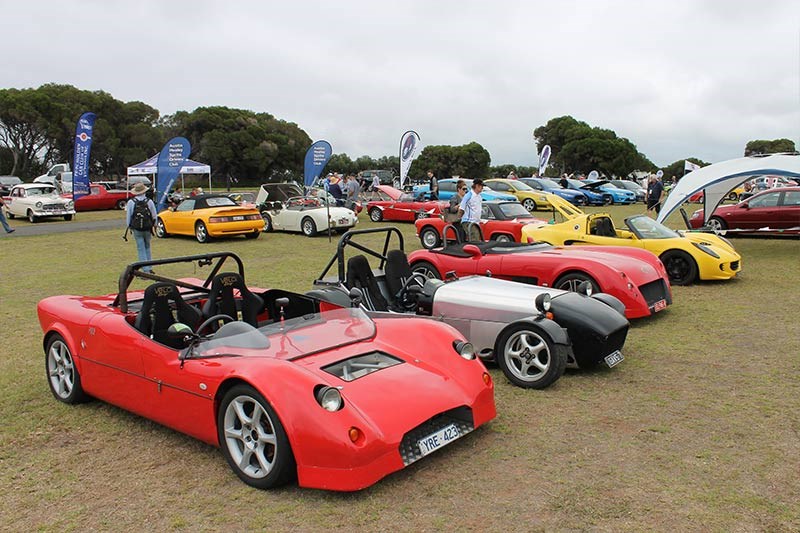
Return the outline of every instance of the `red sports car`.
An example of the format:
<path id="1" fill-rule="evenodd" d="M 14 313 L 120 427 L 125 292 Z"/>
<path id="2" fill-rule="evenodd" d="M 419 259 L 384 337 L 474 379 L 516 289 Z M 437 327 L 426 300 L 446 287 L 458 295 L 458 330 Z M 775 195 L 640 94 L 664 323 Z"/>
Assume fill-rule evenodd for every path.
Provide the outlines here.
<path id="1" fill-rule="evenodd" d="M 713 229 L 720 231 L 729 229 L 743 232 L 754 231 L 779 230 L 783 233 L 800 233 L 800 187 L 784 187 L 765 190 L 734 205 L 718 206 L 708 221 L 708 225 Z M 696 229 L 703 226 L 704 213 L 702 209 L 694 212 L 690 219 L 690 225 Z"/>
<path id="2" fill-rule="evenodd" d="M 520 242 L 522 228 L 529 224 L 545 225 L 546 221 L 536 218 L 519 202 L 499 201 L 484 201 L 482 204 L 481 229 L 484 239 L 505 242 Z M 435 248 L 441 245 L 443 241 L 443 231 L 447 223 L 441 218 L 421 218 L 415 222 L 417 235 L 420 239 L 422 246 L 427 249 Z M 451 242 L 455 236 L 454 231 L 448 231 L 447 238 Z"/>
<path id="3" fill-rule="evenodd" d="M 576 291 L 583 282 L 588 282 L 593 292 L 602 292 L 618 298 L 625 306 L 625 315 L 628 319 L 650 316 L 664 309 L 673 302 L 667 272 L 658 257 L 646 250 L 630 247 L 584 246 L 555 247 L 545 244 L 500 243 L 491 241 L 484 243 L 455 244 L 432 250 L 419 250 L 409 254 L 409 262 L 413 271 L 420 271 L 427 277 L 443 278 L 452 271 L 459 277 L 471 275 L 488 275 L 497 278 L 572 291 Z"/>
<path id="4" fill-rule="evenodd" d="M 440 215 L 442 211 L 448 207 L 448 202 L 427 200 L 427 201 L 416 200 L 413 194 L 403 192 L 393 187 L 385 185 L 380 185 L 375 193 L 366 193 L 378 195 L 379 200 L 372 200 L 367 203 L 367 211 L 371 220 L 376 223 L 383 220 L 396 221 L 406 221 L 410 222 L 422 218 Z"/>
<path id="5" fill-rule="evenodd" d="M 105 187 L 99 184 L 90 184 L 90 194 L 81 197 L 74 201 L 76 211 L 84 211 L 114 209 L 125 209 L 126 204 L 131 195 L 127 190 L 109 190 Z M 66 194 L 65 197 L 71 197 L 71 194 Z"/>
<path id="6" fill-rule="evenodd" d="M 270 488 L 297 478 L 300 486 L 343 491 L 360 490 L 451 442 L 496 417 L 492 380 L 470 344 L 453 327 L 435 321 L 409 317 L 376 318 L 358 307 L 340 308 L 306 296 L 277 289 L 263 290 L 246 286 L 241 260 L 231 253 L 221 252 L 194 256 L 135 263 L 126 268 L 119 280 L 119 293 L 96 297 L 56 296 L 44 299 L 38 304 L 48 383 L 56 399 L 74 405 L 93 396 L 221 448 L 231 468 L 244 482 L 258 488 Z M 140 270 L 146 265 L 173 271 L 179 262 L 210 270 L 205 281 L 193 278 L 169 279 Z M 133 278 L 155 281 L 144 290 L 128 291 Z"/>

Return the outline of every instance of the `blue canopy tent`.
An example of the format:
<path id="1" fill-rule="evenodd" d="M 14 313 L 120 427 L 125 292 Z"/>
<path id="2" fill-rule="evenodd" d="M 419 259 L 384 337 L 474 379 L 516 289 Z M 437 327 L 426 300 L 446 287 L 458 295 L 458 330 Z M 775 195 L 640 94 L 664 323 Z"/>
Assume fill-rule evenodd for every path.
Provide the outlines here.
<path id="1" fill-rule="evenodd" d="M 188 159 L 187 159 L 184 164 L 179 173 L 181 177 L 181 187 L 183 188 L 184 175 L 197 175 L 208 174 L 208 190 L 211 191 L 211 166 Z M 142 162 L 127 168 L 127 173 L 128 177 L 135 176 L 150 175 L 155 176 L 157 173 L 157 163 L 159 153 Z"/>

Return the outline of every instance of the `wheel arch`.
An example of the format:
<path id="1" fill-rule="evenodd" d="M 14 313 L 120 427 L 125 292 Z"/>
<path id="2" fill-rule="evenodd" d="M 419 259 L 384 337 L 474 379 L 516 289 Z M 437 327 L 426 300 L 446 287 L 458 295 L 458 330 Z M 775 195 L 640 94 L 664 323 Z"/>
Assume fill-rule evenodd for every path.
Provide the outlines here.
<path id="1" fill-rule="evenodd" d="M 567 332 L 553 320 L 533 316 L 517 320 L 506 325 L 497 334 L 494 344 L 494 353 L 497 354 L 499 341 L 510 330 L 523 325 L 529 327 L 547 335 L 551 341 L 555 344 L 570 346 L 569 338 Z"/>
<path id="2" fill-rule="evenodd" d="M 501 230 L 496 230 L 489 236 L 489 240 L 495 240 L 499 236 L 506 236 L 510 238 L 512 243 L 513 242 L 518 242 L 513 233 L 507 231 Z"/>

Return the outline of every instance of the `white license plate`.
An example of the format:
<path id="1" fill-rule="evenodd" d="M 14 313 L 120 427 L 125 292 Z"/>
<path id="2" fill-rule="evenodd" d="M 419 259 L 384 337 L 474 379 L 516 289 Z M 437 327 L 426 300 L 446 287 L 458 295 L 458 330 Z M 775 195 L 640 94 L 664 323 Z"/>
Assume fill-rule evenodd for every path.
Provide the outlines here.
<path id="1" fill-rule="evenodd" d="M 233 221 L 241 221 L 245 219 L 245 217 L 243 216 L 234 216 L 232 217 Z"/>
<path id="2" fill-rule="evenodd" d="M 662 310 L 666 309 L 667 305 L 666 299 L 662 299 L 654 303 L 654 312 L 658 312 Z"/>
<path id="3" fill-rule="evenodd" d="M 611 368 L 615 366 L 624 360 L 624 357 L 620 351 L 616 350 L 604 358 L 605 363 Z"/>
<path id="4" fill-rule="evenodd" d="M 419 440 L 418 444 L 421 454 L 424 456 L 448 444 L 457 439 L 461 436 L 459 429 L 455 424 L 450 424 L 442 429 Z"/>

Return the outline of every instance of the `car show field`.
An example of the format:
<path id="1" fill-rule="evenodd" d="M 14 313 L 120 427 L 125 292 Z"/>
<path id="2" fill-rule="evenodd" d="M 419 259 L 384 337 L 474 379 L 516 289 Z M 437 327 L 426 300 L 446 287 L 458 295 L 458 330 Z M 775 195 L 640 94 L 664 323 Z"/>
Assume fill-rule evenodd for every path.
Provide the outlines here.
<path id="1" fill-rule="evenodd" d="M 497 417 L 469 435 L 356 493 L 335 493 L 289 485 L 269 491 L 253 490 L 233 475 L 218 448 L 98 400 L 72 407 L 54 400 L 48 387 L 37 303 L 48 296 L 116 293 L 120 272 L 137 257 L 134 243 L 121 240 L 122 228 L 27 236 L 24 228 L 76 224 L 62 220 L 33 223 L 15 219 L 19 233 L 4 239 L 0 279 L 0 325 L 4 338 L 0 360 L 3 424 L 0 434 L 0 509 L 7 525 L 16 530 L 237 530 L 309 531 L 342 529 L 372 531 L 492 531 L 505 530 L 688 531 L 800 530 L 800 326 L 796 317 L 800 304 L 800 241 L 795 238 L 734 238 L 731 243 L 742 257 L 742 270 L 731 280 L 672 287 L 673 304 L 653 317 L 631 320 L 622 364 L 612 368 L 572 371 L 545 390 L 514 387 L 496 366 L 488 366 L 494 385 Z M 213 239 L 202 245 L 192 239 L 153 239 L 155 259 L 231 250 L 244 261 L 248 285 L 305 293 L 336 251 L 338 239 L 272 232 L 255 239 Z M 618 221 L 645 212 L 641 204 L 582 209 L 588 213 L 607 212 Z M 411 224 L 397 224 L 409 252 L 422 248 Z M 78 215 L 76 220 L 105 221 L 123 216 L 120 210 Z M 370 221 L 367 211 L 359 215 L 359 229 L 387 225 Z M 157 273 L 175 277 L 186 272 L 166 263 Z M 666 226 L 677 229 L 683 225 L 678 215 L 668 218 Z M 131 288 L 142 291 L 149 283 L 135 279 Z M 382 237 L 365 235 L 377 246 Z"/>

